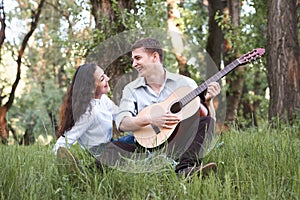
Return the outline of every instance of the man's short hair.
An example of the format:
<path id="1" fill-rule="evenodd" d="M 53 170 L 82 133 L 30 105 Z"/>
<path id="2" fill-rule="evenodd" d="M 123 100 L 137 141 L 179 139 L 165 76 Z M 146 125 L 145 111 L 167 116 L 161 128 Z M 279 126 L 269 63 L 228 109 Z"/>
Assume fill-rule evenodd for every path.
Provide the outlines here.
<path id="1" fill-rule="evenodd" d="M 132 51 L 136 49 L 141 48 L 143 47 L 148 53 L 152 53 L 157 52 L 159 55 L 161 63 L 163 62 L 163 58 L 164 56 L 162 47 L 159 41 L 153 38 L 146 38 L 139 40 L 134 43 L 131 48 L 131 52 Z"/>

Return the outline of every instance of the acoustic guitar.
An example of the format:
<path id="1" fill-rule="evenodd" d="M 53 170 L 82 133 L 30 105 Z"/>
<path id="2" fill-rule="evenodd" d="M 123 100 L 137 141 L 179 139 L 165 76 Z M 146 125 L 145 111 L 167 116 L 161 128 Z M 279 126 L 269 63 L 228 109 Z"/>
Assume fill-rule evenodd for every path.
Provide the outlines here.
<path id="1" fill-rule="evenodd" d="M 265 53 L 265 49 L 261 48 L 257 48 L 233 61 L 221 70 L 200 85 L 195 89 L 188 87 L 181 87 L 175 90 L 165 101 L 158 103 L 153 104 L 148 106 L 139 112 L 137 116 L 146 116 L 155 117 L 163 114 L 167 112 L 172 113 L 177 115 L 181 121 L 190 117 L 198 111 L 200 107 L 200 100 L 199 95 L 207 89 L 209 83 L 217 81 L 223 77 L 237 67 L 248 63 L 260 57 Z M 153 148 L 157 147 L 166 142 L 176 128 L 177 124 L 174 124 L 172 128 L 168 128 L 158 127 L 150 124 L 134 132 L 133 133 L 138 143 L 142 146 L 146 148 Z"/>

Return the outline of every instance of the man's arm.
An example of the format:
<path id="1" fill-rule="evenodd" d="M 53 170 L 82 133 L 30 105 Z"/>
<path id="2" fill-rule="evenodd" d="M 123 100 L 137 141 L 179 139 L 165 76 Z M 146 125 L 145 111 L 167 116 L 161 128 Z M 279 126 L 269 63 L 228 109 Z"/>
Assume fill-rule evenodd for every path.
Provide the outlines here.
<path id="1" fill-rule="evenodd" d="M 208 100 L 210 101 L 206 101 L 206 104 L 209 111 L 209 116 L 213 118 L 215 121 L 216 119 L 216 114 L 215 109 L 213 104 L 213 100 Z"/>
<path id="2" fill-rule="evenodd" d="M 119 110 L 117 114 L 116 115 L 116 120 L 115 120 L 118 130 L 123 131 L 135 131 L 139 129 L 144 126 L 148 125 L 150 122 L 147 118 L 143 117 L 137 116 L 137 99 L 135 98 L 133 88 L 129 85 L 127 85 L 124 89 L 120 103 Z"/>
<path id="3" fill-rule="evenodd" d="M 153 126 L 161 127 L 169 129 L 169 128 L 173 128 L 174 124 L 176 124 L 180 122 L 180 121 L 179 117 L 175 114 L 167 113 L 157 113 L 157 115 L 149 116 L 151 115 L 138 115 L 134 117 L 128 116 L 124 117 L 122 121 L 121 120 L 120 129 L 122 131 L 135 131 L 140 129 L 141 128 L 150 124 L 155 125 Z"/>
<path id="4" fill-rule="evenodd" d="M 125 116 L 122 120 L 120 124 L 119 129 L 121 131 L 134 131 L 138 130 L 143 127 L 149 125 L 151 122 L 150 118 L 146 116 L 137 117 L 139 116 L 133 117 L 129 116 Z"/>

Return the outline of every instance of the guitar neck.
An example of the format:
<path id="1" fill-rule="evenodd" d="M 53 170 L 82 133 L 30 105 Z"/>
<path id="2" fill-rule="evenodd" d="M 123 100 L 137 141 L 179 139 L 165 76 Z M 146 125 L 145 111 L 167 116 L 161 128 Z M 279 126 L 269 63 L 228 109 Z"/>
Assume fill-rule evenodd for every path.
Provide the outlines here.
<path id="1" fill-rule="evenodd" d="M 179 101 L 181 105 L 181 107 L 184 107 L 186 105 L 200 94 L 207 89 L 208 85 L 212 82 L 218 81 L 219 80 L 234 69 L 238 66 L 240 65 L 240 63 L 238 59 L 235 60 L 229 64 L 224 68 L 211 77 L 199 86 L 184 97 L 181 99 Z"/>

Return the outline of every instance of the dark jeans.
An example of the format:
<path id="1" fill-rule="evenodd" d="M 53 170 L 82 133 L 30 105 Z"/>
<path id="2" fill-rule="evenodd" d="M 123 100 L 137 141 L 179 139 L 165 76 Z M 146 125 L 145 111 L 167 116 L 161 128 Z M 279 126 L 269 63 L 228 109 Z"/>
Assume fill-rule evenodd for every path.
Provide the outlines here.
<path id="1" fill-rule="evenodd" d="M 123 136 L 118 138 L 117 140 L 113 139 L 112 141 L 116 141 L 123 142 L 129 144 L 136 144 L 136 140 L 132 134 L 128 134 L 130 135 Z"/>
<path id="2" fill-rule="evenodd" d="M 166 147 L 168 155 L 179 162 L 177 165 L 175 170 L 176 172 L 182 169 L 187 167 L 201 164 L 202 160 L 203 153 L 205 149 L 204 143 L 210 141 L 205 141 L 211 137 L 213 130 L 214 122 L 211 117 L 199 117 L 198 115 L 194 115 L 194 116 L 182 121 L 176 128 L 174 132 L 169 139 Z M 103 164 L 110 166 L 115 166 L 117 163 L 122 162 L 122 158 L 130 158 L 133 154 L 133 152 L 142 153 L 146 151 L 142 147 L 135 143 L 134 136 L 130 135 L 111 142 L 94 147 L 90 149 L 91 152 L 96 158 L 99 161 Z M 156 148 L 161 149 L 162 147 Z"/>
<path id="3" fill-rule="evenodd" d="M 170 140 L 170 144 L 174 143 L 175 149 L 175 156 L 177 152 L 179 162 L 175 170 L 176 172 L 184 168 L 192 166 L 199 166 L 202 162 L 203 154 L 205 150 L 205 144 L 209 144 L 212 137 L 213 132 L 214 122 L 211 117 L 197 117 L 195 118 L 189 118 L 188 120 L 184 121 L 179 125 L 178 130 Z M 181 155 L 180 152 L 184 152 Z"/>

